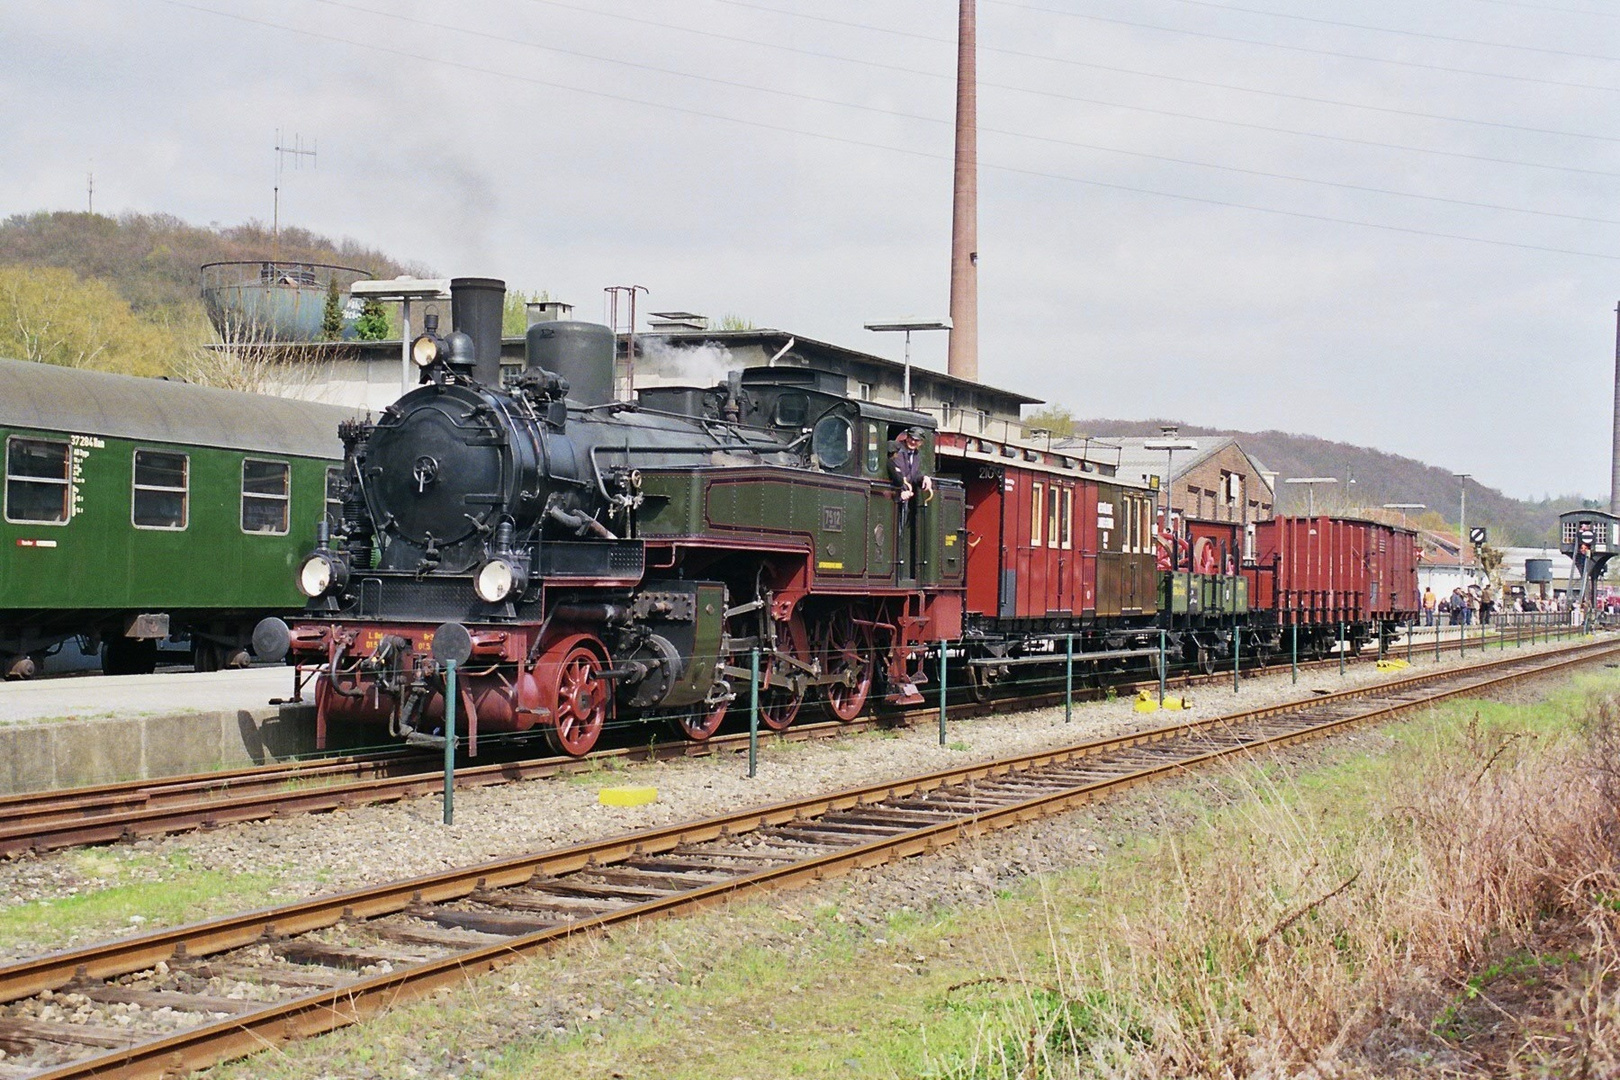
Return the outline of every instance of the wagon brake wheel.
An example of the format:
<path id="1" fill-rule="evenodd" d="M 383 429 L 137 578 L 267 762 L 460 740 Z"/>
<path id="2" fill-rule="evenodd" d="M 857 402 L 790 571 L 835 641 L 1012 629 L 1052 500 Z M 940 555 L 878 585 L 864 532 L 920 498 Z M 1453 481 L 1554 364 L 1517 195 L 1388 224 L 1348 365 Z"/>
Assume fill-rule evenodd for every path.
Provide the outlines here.
<path id="1" fill-rule="evenodd" d="M 1198 649 L 1198 663 L 1200 668 L 1206 676 L 1213 676 L 1217 669 L 1217 659 L 1213 649 L 1200 645 Z"/>
<path id="2" fill-rule="evenodd" d="M 875 660 L 870 633 L 856 625 L 848 611 L 840 611 L 830 618 L 819 635 L 818 648 L 824 674 L 850 677 L 850 683 L 827 683 L 823 688 L 825 709 L 832 718 L 845 723 L 851 722 L 860 714 L 866 703 L 872 686 Z"/>
<path id="3" fill-rule="evenodd" d="M 553 721 L 545 730 L 548 743 L 556 751 L 577 757 L 587 754 L 594 748 L 604 725 L 609 703 L 609 686 L 600 676 L 601 665 L 596 655 L 583 645 L 576 645 L 556 664 L 544 664 L 546 679 L 554 693 Z"/>

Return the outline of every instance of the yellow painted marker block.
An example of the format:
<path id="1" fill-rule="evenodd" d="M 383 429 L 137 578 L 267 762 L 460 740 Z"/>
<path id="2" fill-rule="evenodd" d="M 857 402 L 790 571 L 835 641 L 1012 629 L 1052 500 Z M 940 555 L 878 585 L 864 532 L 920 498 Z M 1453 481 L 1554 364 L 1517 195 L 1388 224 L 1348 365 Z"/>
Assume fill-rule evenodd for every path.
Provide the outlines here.
<path id="1" fill-rule="evenodd" d="M 1164 700 L 1162 707 L 1167 710 L 1183 710 L 1189 708 L 1191 703 L 1182 698 L 1167 696 Z"/>
<path id="2" fill-rule="evenodd" d="M 1138 712 L 1147 712 L 1158 711 L 1159 705 L 1156 699 L 1147 691 L 1140 691 L 1134 704 L 1134 710 Z"/>
<path id="3" fill-rule="evenodd" d="M 631 807 L 649 804 L 655 801 L 657 797 L 656 788 L 651 786 L 621 786 L 601 789 L 599 793 L 600 804 L 608 806 Z"/>
<path id="4" fill-rule="evenodd" d="M 1411 665 L 1405 659 L 1391 659 L 1377 660 L 1376 665 L 1377 670 L 1382 671 L 1394 671 L 1408 668 Z"/>

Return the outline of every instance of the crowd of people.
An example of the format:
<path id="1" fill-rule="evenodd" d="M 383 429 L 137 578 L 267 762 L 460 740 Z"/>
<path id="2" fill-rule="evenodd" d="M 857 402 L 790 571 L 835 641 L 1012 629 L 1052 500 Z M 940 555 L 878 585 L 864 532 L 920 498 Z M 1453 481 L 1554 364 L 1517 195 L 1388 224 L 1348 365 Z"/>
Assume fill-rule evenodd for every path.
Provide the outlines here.
<path id="1" fill-rule="evenodd" d="M 1477 623 L 1488 626 L 1494 613 L 1499 610 L 1496 590 L 1488 584 L 1454 588 L 1449 596 L 1440 597 L 1429 587 L 1425 587 L 1421 598 L 1425 626 L 1434 626 L 1438 624 L 1469 626 Z M 1556 612 L 1568 609 L 1560 600 L 1534 598 L 1525 594 L 1520 596 L 1507 595 L 1502 598 L 1505 610 L 1529 612 Z"/>

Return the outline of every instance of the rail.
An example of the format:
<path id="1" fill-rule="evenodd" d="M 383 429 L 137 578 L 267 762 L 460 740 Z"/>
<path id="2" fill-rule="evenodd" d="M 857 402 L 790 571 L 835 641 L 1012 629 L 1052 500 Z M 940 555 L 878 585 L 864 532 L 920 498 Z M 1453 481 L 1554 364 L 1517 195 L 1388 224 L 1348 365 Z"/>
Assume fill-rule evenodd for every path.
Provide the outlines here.
<path id="1" fill-rule="evenodd" d="M 169 1076 L 361 1021 L 387 1007 L 540 953 L 571 937 L 706 907 L 747 892 L 788 887 L 934 850 L 959 840 L 1051 815 L 1224 757 L 1309 739 L 1441 701 L 1620 654 L 1620 644 L 1609 642 L 1429 674 L 1317 698 L 901 779 L 484 864 L 63 952 L 0 967 L 0 1002 L 50 993 L 153 1010 L 145 1019 L 203 1016 L 197 1025 L 153 1033 L 58 1021 L 0 1019 L 0 1036 L 13 1048 L 32 1048 L 7 1060 L 40 1069 L 35 1080 L 117 1075 L 130 1078 Z M 255 986 L 274 1001 L 221 997 L 214 980 Z M 138 985 L 116 981 L 139 973 Z"/>

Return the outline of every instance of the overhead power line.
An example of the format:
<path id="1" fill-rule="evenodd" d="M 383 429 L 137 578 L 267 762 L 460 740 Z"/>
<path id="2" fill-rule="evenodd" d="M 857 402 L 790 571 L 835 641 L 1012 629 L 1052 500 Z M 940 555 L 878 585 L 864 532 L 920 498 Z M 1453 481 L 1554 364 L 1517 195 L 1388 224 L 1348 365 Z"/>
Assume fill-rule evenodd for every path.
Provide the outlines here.
<path id="1" fill-rule="evenodd" d="M 181 0 L 165 0 L 170 6 L 377 53 L 521 83 L 749 127 L 936 161 L 951 161 L 950 155 L 917 150 L 763 121 L 746 119 L 681 105 L 571 85 L 411 51 L 221 10 Z M 1063 174 L 981 161 L 981 168 L 1014 175 L 1080 184 L 1095 188 L 1331 224 L 1347 225 L 1404 235 L 1453 240 L 1496 247 L 1620 262 L 1620 254 L 1531 244 L 1375 222 L 1190 195 Z"/>
<path id="2" fill-rule="evenodd" d="M 1174 3 L 1226 12 L 1240 13 L 1320 25 L 1458 44 L 1527 52 L 1561 57 L 1612 62 L 1620 57 L 1552 49 L 1516 43 L 1495 42 L 1341 21 L 1292 13 L 1250 8 L 1204 0 L 1166 0 Z"/>
<path id="3" fill-rule="evenodd" d="M 369 7 L 344 0 L 311 0 L 311 2 L 439 31 L 678 77 L 694 81 L 942 126 L 954 124 L 953 118 L 929 116 L 857 102 L 845 101 L 692 72 L 559 46 L 548 42 L 517 39 L 505 33 L 495 33 Z M 980 124 L 979 132 L 1048 144 L 1114 154 L 1256 177 L 1480 209 L 1486 209 L 1598 224 L 1620 225 L 1620 219 L 1602 218 L 1396 190 L 1365 185 L 1267 171 L 986 126 Z"/>
<path id="4" fill-rule="evenodd" d="M 1357 53 L 1351 53 L 1166 26 L 1074 11 L 1068 11 L 1008 0 L 985 0 L 985 2 L 1016 9 L 1178 35 L 1197 37 L 1307 54 L 1385 64 L 1408 68 L 1570 88 L 1620 93 L 1620 86 L 1571 82 L 1476 69 L 1460 68 Z M 901 31 L 887 31 L 882 28 L 740 0 L 710 0 L 715 3 L 772 13 L 777 15 L 839 25 L 854 26 L 907 36 Z"/>
<path id="5" fill-rule="evenodd" d="M 1447 115 L 1251 87 L 985 45 L 980 42 L 979 52 L 1201 87 L 1405 117 L 1586 140 L 1620 142 L 1620 137 Z M 939 80 L 955 80 L 954 72 L 934 71 L 803 48 L 767 40 L 720 33 L 556 0 L 528 0 L 532 3 L 723 41 Z M 748 4 L 735 5 L 763 11 L 954 47 L 954 39 Z M 1099 104 L 1094 100 L 1049 90 L 999 83 L 980 77 L 979 88 L 989 88 L 1087 104 Z M 1216 123 L 1227 122 L 1181 113 L 1165 114 Z M 1396 149 L 1412 149 L 1394 144 L 1366 143 Z M 1287 129 L 1260 127 L 1287 134 L 1301 134 Z"/>

